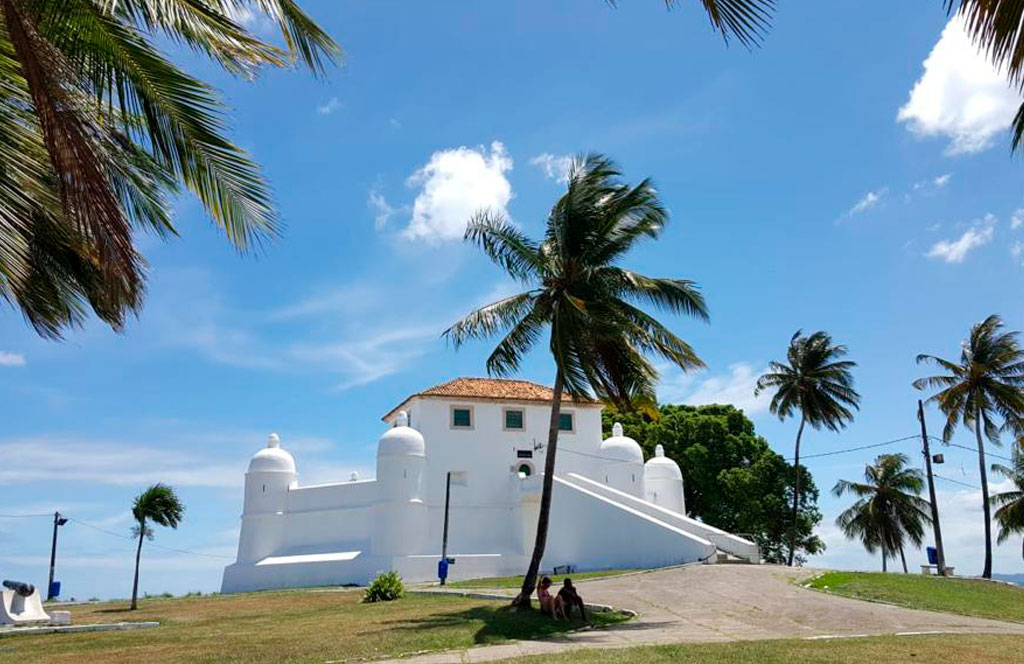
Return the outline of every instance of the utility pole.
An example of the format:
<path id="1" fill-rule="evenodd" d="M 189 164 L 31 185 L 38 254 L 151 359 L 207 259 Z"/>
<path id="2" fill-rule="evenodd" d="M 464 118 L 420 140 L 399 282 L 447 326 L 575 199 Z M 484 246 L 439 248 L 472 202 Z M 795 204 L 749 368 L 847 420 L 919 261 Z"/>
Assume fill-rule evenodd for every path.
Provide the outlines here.
<path id="1" fill-rule="evenodd" d="M 447 552 L 448 541 L 449 521 L 450 490 L 451 488 L 451 470 L 446 473 L 446 487 L 445 504 L 443 526 L 442 553 L 442 562 L 445 572 L 440 579 L 440 585 L 445 585 L 447 574 L 447 567 L 448 563 Z"/>
<path id="2" fill-rule="evenodd" d="M 918 418 L 920 423 L 927 478 L 928 483 L 935 542 L 937 554 L 938 575 L 945 576 L 946 572 L 944 553 L 936 494 L 932 469 L 932 460 L 922 401 L 918 400 Z"/>
<path id="3" fill-rule="evenodd" d="M 48 583 L 47 590 L 47 601 L 52 600 L 55 596 L 53 593 L 53 588 L 55 569 L 55 564 L 57 545 L 58 528 L 67 523 L 67 519 L 61 516 L 59 511 L 54 512 L 51 552 Z"/>

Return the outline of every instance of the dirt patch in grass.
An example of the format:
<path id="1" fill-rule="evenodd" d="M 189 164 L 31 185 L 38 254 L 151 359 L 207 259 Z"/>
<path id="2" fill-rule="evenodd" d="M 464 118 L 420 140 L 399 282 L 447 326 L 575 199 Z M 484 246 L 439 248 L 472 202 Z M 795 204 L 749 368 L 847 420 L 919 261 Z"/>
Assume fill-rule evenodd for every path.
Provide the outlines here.
<path id="1" fill-rule="evenodd" d="M 522 586 L 523 576 L 511 576 L 509 577 L 495 577 L 455 581 L 446 584 L 450 587 L 459 588 L 510 588 L 517 589 Z M 555 585 L 561 585 L 563 579 L 567 576 L 577 582 L 615 576 L 642 571 L 634 569 L 612 570 L 574 573 L 567 575 L 549 575 Z"/>
<path id="2" fill-rule="evenodd" d="M 535 612 L 523 614 L 508 609 L 502 602 L 436 595 L 409 595 L 395 602 L 361 604 L 361 592 L 287 591 L 222 596 L 143 600 L 138 611 L 128 611 L 125 601 L 71 607 L 75 624 L 159 620 L 161 627 L 135 631 L 0 637 L 0 663 L 23 662 L 113 664 L 169 664 L 173 662 L 234 663 L 317 662 L 400 656 L 407 653 L 499 643 L 514 639 L 543 638 L 583 626 L 581 621 L 556 622 Z M 620 614 L 599 614 L 594 617 L 599 626 L 625 620 Z"/>

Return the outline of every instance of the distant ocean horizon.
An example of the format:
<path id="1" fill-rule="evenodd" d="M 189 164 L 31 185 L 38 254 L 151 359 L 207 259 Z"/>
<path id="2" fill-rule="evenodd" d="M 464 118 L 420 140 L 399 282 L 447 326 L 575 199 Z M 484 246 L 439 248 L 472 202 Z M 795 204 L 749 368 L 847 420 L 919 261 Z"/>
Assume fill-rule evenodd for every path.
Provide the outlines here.
<path id="1" fill-rule="evenodd" d="M 993 578 L 999 580 L 1015 584 L 1020 586 L 1024 586 L 1024 574 L 993 574 Z"/>

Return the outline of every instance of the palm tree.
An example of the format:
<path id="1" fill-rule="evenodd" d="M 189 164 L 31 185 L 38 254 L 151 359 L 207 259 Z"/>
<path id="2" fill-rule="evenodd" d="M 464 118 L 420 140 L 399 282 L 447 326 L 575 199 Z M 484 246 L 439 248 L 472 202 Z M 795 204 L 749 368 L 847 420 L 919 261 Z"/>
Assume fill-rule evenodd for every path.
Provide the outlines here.
<path id="1" fill-rule="evenodd" d="M 83 321 L 89 310 L 118 331 L 129 314 L 140 311 L 145 283 L 145 263 L 134 242 L 139 229 L 165 237 L 177 234 L 170 215 L 172 198 L 182 186 L 198 198 L 216 225 L 241 252 L 250 251 L 278 232 L 279 223 L 270 189 L 257 164 L 225 137 L 227 108 L 216 89 L 175 65 L 157 46 L 159 39 L 181 44 L 211 59 L 233 75 L 251 79 L 262 67 L 287 67 L 298 61 L 318 74 L 338 55 L 338 46 L 291 0 L 0 0 L 0 235 L 0 297 L 16 305 L 39 334 L 53 339 Z M 285 49 L 266 43 L 245 28 L 239 17 L 256 13 L 272 18 L 281 28 Z"/>
<path id="2" fill-rule="evenodd" d="M 755 396 L 768 389 L 775 389 L 770 405 L 770 411 L 782 421 L 800 411 L 800 422 L 796 437 L 794 464 L 795 475 L 788 565 L 793 567 L 796 548 L 796 536 L 800 488 L 800 446 L 805 423 L 818 430 L 823 427 L 836 432 L 845 427 L 854 418 L 850 408 L 859 409 L 860 396 L 853 388 L 852 368 L 856 366 L 856 362 L 839 359 L 847 355 L 846 346 L 833 344 L 831 336 L 820 330 L 806 337 L 799 329 L 791 339 L 787 353 L 788 363 L 774 361 L 769 364 L 769 371 L 758 379 L 755 389 Z"/>
<path id="3" fill-rule="evenodd" d="M 749 48 L 760 44 L 769 26 L 771 17 L 775 7 L 775 0 L 700 0 L 706 11 L 714 29 L 720 32 L 727 42 L 730 36 L 736 37 L 741 43 Z M 670 9 L 677 5 L 679 0 L 664 0 L 666 7 Z M 605 0 L 609 5 L 616 6 L 617 0 Z"/>
<path id="4" fill-rule="evenodd" d="M 1024 534 L 1024 447 L 1019 444 L 1014 447 L 1012 458 L 1012 465 L 1008 467 L 1000 464 L 994 464 L 991 469 L 1011 482 L 1015 488 L 1011 490 L 998 493 L 992 496 L 991 503 L 999 507 L 994 514 L 995 520 L 999 523 L 1000 529 L 997 540 L 1001 544 L 1013 534 Z M 1024 556 L 1024 540 L 1022 540 L 1022 556 Z"/>
<path id="5" fill-rule="evenodd" d="M 992 315 L 971 328 L 969 339 L 963 341 L 959 363 L 924 354 L 917 356 L 917 363 L 930 362 L 945 370 L 945 374 L 917 379 L 913 384 L 916 389 L 934 388 L 941 390 L 927 399 L 925 403 L 935 403 L 946 416 L 943 439 L 949 442 L 959 422 L 975 432 L 977 444 L 983 503 L 985 542 L 984 578 L 991 578 L 992 554 L 990 505 L 984 443 L 985 437 L 994 444 L 999 445 L 1000 428 L 1021 431 L 1024 414 L 1024 351 L 1018 343 L 1018 332 L 1004 332 L 1000 316 Z M 1002 418 L 1002 426 L 996 426 L 997 418 Z"/>
<path id="6" fill-rule="evenodd" d="M 131 605 L 131 610 L 137 609 L 137 598 L 140 561 L 143 539 L 153 539 L 153 531 L 146 522 L 152 522 L 165 527 L 177 528 L 183 516 L 184 507 L 171 486 L 160 483 L 151 486 L 134 499 L 132 511 L 136 524 L 133 528 L 133 536 L 138 539 Z"/>
<path id="7" fill-rule="evenodd" d="M 898 553 L 901 559 L 904 573 L 908 571 L 903 547 L 908 541 L 919 548 L 923 541 L 925 524 L 931 523 L 930 504 L 919 496 L 925 484 L 921 470 L 906 467 L 910 459 L 904 454 L 884 454 L 877 457 L 874 463 L 865 467 L 863 484 L 840 479 L 831 491 L 837 498 L 849 493 L 859 498 L 854 504 L 839 515 L 836 522 L 848 539 L 860 539 L 870 554 L 881 548 L 883 571 L 886 571 L 886 559 Z"/>
<path id="8" fill-rule="evenodd" d="M 470 313 L 443 333 L 456 349 L 471 339 L 505 334 L 485 363 L 491 375 L 511 375 L 517 371 L 525 354 L 550 330 L 548 346 L 555 363 L 555 377 L 536 542 L 516 605 L 528 609 L 546 544 L 562 400 L 567 395 L 575 400 L 589 397 L 592 391 L 600 398 L 626 410 L 638 401 L 654 404 L 657 372 L 645 355 L 657 355 L 686 371 L 705 366 L 691 347 L 637 305 L 641 303 L 706 320 L 708 316 L 705 301 L 694 282 L 682 279 L 652 278 L 618 266 L 620 259 L 642 239 L 659 237 L 669 217 L 649 179 L 631 187 L 622 182 L 620 170 L 604 156 L 592 154 L 572 161 L 566 191 L 550 210 L 543 241 L 533 241 L 501 215 L 483 211 L 470 220 L 465 237 L 527 290 Z"/>

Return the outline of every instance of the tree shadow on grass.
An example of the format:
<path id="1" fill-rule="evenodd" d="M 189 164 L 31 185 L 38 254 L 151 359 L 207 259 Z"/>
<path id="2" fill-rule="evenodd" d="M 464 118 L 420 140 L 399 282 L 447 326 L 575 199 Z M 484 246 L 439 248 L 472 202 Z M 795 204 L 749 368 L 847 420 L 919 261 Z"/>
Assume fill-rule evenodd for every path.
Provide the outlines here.
<path id="1" fill-rule="evenodd" d="M 441 612 L 419 618 L 392 621 L 392 629 L 399 631 L 425 631 L 458 627 L 471 623 L 483 623 L 473 635 L 474 644 L 487 644 L 513 640 L 545 639 L 559 636 L 588 625 L 577 614 L 569 621 L 564 620 L 556 621 L 538 611 L 521 612 L 510 606 L 497 607 L 477 607 L 460 611 Z M 622 621 L 625 617 L 594 614 L 594 621 L 597 626 L 611 625 Z"/>

